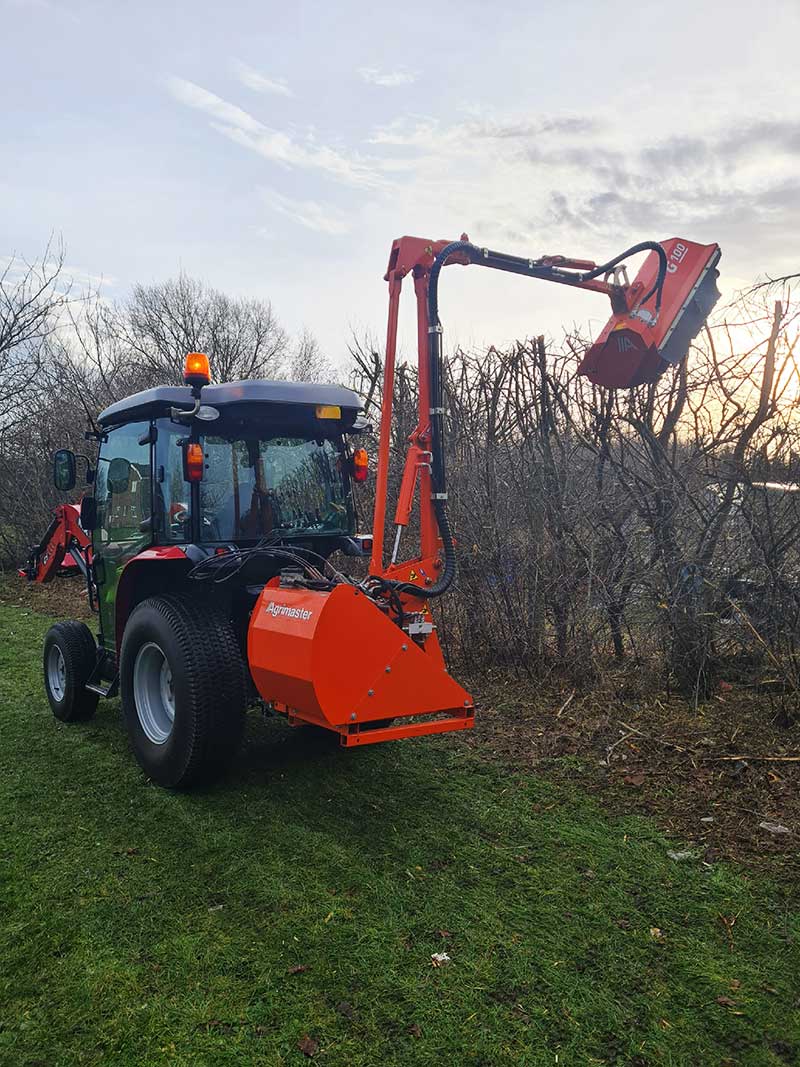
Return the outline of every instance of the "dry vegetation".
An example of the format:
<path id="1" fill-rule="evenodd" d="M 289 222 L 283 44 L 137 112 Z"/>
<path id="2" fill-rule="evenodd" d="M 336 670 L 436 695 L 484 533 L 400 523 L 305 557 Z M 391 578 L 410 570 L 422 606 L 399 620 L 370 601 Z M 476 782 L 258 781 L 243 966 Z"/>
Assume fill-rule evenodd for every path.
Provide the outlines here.
<path id="1" fill-rule="evenodd" d="M 656 385 L 618 394 L 599 390 L 574 375 L 576 338 L 549 352 L 542 339 L 478 353 L 455 352 L 448 368 L 448 443 L 452 517 L 460 545 L 460 583 L 439 620 L 450 654 L 469 663 L 478 655 L 485 667 L 506 667 L 519 677 L 541 680 L 555 674 L 585 686 L 595 684 L 612 665 L 626 664 L 656 688 L 677 688 L 697 703 L 717 692 L 720 678 L 747 678 L 785 696 L 788 716 L 797 682 L 797 643 L 800 602 L 800 496 L 794 483 L 798 448 L 797 306 L 752 298 L 726 310 L 676 373 L 669 373 Z M 400 412 L 394 445 L 399 456 L 413 419 L 414 373 L 402 367 L 396 383 Z M 360 385 L 377 406 L 379 356 L 354 348 Z"/>

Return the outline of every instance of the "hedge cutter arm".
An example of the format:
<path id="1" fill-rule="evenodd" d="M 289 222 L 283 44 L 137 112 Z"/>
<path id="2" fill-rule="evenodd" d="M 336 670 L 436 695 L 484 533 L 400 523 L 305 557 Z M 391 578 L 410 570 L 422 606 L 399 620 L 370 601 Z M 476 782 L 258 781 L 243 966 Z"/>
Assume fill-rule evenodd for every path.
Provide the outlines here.
<path id="1" fill-rule="evenodd" d="M 610 298 L 612 315 L 595 342 L 587 350 L 577 372 L 599 387 L 628 388 L 656 381 L 670 366 L 681 362 L 719 297 L 716 266 L 721 256 L 718 244 L 700 245 L 680 238 L 637 244 L 604 264 L 557 255 L 530 259 L 477 247 L 463 233 L 459 241 L 435 241 L 407 236 L 394 240 L 385 277 L 389 287 L 389 306 L 370 573 L 410 607 L 445 591 L 455 574 L 455 556 L 444 504 L 447 498 L 443 446 L 442 329 L 438 312 L 438 281 L 443 265 L 478 265 L 604 294 Z M 403 281 L 409 275 L 413 276 L 417 310 L 418 384 L 418 421 L 411 434 L 394 517 L 395 531 L 389 562 L 385 563 L 384 547 L 399 303 Z M 418 556 L 398 563 L 401 534 L 410 521 L 417 486 L 420 494 L 420 539 Z M 629 282 L 624 261 L 644 251 L 648 254 L 633 282 Z"/>

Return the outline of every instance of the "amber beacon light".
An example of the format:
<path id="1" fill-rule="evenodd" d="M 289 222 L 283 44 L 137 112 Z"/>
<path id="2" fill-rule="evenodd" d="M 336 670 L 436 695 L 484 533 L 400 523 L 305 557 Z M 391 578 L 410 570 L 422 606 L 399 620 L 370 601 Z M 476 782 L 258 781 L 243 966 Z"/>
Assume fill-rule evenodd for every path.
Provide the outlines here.
<path id="1" fill-rule="evenodd" d="M 210 368 L 208 356 L 204 353 L 192 352 L 187 354 L 185 361 L 183 378 L 186 384 L 195 387 L 200 387 L 204 385 L 208 385 L 210 381 Z"/>

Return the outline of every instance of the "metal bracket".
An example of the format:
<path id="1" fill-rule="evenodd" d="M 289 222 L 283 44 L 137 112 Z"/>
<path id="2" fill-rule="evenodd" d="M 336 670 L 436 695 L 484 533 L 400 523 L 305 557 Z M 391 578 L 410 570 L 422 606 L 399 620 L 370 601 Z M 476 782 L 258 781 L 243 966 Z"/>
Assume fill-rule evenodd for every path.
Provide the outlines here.
<path id="1" fill-rule="evenodd" d="M 624 263 L 616 266 L 604 275 L 604 281 L 609 282 L 613 285 L 622 288 L 630 288 L 630 282 L 628 276 L 626 265 Z"/>
<path id="2" fill-rule="evenodd" d="M 197 413 L 200 407 L 200 398 L 198 393 L 194 400 L 192 408 L 188 410 L 175 407 L 170 407 L 170 416 L 171 420 L 180 423 L 190 423 Z"/>
<path id="3" fill-rule="evenodd" d="M 445 414 L 445 407 L 433 407 L 429 409 L 429 415 Z"/>
<path id="4" fill-rule="evenodd" d="M 431 499 L 436 500 L 447 500 L 448 496 L 447 492 L 435 492 L 431 494 Z"/>
<path id="5" fill-rule="evenodd" d="M 443 329 L 441 325 L 437 324 L 438 325 L 430 325 L 428 328 L 428 334 L 436 334 L 434 333 L 443 334 Z"/>
<path id="6" fill-rule="evenodd" d="M 640 307 L 630 312 L 630 317 L 639 319 L 647 326 L 651 328 L 658 324 L 658 316 L 644 308 Z"/>

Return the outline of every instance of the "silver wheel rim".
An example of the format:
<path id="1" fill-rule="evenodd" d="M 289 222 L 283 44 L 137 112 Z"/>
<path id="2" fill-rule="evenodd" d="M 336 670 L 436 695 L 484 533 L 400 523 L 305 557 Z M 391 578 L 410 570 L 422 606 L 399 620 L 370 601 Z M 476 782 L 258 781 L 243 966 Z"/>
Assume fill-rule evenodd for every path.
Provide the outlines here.
<path id="1" fill-rule="evenodd" d="M 48 686 L 54 698 L 59 702 L 63 701 L 66 690 L 66 669 L 64 657 L 61 648 L 57 645 L 52 645 L 49 651 L 47 659 L 47 674 Z"/>
<path id="2" fill-rule="evenodd" d="M 175 716 L 175 701 L 172 671 L 162 649 L 154 642 L 147 642 L 137 653 L 133 673 L 133 695 L 138 718 L 143 731 L 151 742 L 158 745 L 164 744 L 172 732 Z"/>

